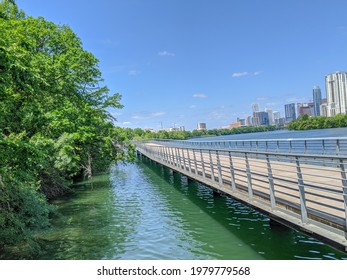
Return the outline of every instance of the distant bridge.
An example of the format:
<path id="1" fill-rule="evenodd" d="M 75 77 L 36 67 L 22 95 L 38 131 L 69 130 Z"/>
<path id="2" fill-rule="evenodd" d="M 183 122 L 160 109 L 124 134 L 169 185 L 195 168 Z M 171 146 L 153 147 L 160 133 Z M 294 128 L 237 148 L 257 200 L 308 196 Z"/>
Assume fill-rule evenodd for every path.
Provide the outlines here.
<path id="1" fill-rule="evenodd" d="M 211 187 L 216 191 L 226 194 L 269 216 L 273 220 L 304 232 L 340 250 L 347 252 L 347 178 L 346 174 L 347 154 L 347 138 L 316 138 L 310 139 L 227 141 L 188 141 L 158 140 L 136 141 L 137 151 L 148 158 L 201 183 Z"/>

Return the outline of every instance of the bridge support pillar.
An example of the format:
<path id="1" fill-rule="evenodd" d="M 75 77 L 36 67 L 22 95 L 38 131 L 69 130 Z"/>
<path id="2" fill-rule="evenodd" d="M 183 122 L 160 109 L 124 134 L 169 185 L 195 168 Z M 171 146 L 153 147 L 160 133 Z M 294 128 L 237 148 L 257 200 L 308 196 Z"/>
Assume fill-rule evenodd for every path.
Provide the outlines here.
<path id="1" fill-rule="evenodd" d="M 222 193 L 216 190 L 213 190 L 213 197 L 221 197 L 222 195 Z"/>

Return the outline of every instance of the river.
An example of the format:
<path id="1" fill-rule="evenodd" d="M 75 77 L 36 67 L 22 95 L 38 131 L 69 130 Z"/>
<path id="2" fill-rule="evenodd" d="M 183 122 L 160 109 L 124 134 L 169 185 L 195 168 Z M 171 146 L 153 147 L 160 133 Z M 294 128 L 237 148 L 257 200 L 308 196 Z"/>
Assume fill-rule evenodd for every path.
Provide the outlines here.
<path id="1" fill-rule="evenodd" d="M 16 251 L 8 252 L 0 258 L 15 259 L 27 258 L 40 259 L 96 260 L 105 259 L 129 260 L 140 259 L 144 260 L 183 259 L 197 260 L 202 259 L 234 259 L 238 260 L 277 259 L 347 259 L 347 254 L 337 251 L 311 237 L 286 227 L 272 224 L 266 216 L 228 197 L 215 195 L 208 187 L 196 182 L 189 181 L 184 177 L 146 159 L 138 159 L 137 163 L 113 166 L 109 174 L 97 176 L 92 180 L 80 183 L 74 186 L 74 192 L 53 202 L 57 209 L 56 213 L 52 219 L 52 226 L 48 229 L 37 233 L 41 250 L 29 256 L 25 251 Z M 347 129 L 335 129 L 322 131 L 304 132 L 279 131 L 219 137 L 231 139 L 254 139 L 283 138 L 278 135 L 293 138 L 299 134 L 309 138 L 342 136 L 347 133 Z"/>

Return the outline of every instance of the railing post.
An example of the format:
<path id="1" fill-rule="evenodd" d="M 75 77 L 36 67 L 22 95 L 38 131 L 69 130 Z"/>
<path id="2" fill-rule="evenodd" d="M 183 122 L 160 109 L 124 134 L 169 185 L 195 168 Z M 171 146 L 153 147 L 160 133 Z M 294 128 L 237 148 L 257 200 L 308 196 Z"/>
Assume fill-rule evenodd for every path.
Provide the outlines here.
<path id="1" fill-rule="evenodd" d="M 336 154 L 339 155 L 340 151 L 340 143 L 338 138 L 336 141 Z"/>
<path id="2" fill-rule="evenodd" d="M 193 157 L 195 172 L 195 174 L 198 175 L 197 160 L 196 161 L 195 149 L 193 149 Z"/>
<path id="3" fill-rule="evenodd" d="M 174 152 L 174 157 L 175 161 L 174 164 L 178 169 L 178 161 L 177 148 L 175 147 L 173 148 L 172 148 Z"/>
<path id="4" fill-rule="evenodd" d="M 189 152 L 189 148 L 185 149 L 187 150 L 187 156 L 188 162 L 189 172 L 191 175 L 192 171 L 191 166 L 191 161 Z"/>
<path id="5" fill-rule="evenodd" d="M 211 171 L 211 180 L 214 184 L 215 181 L 214 170 L 212 157 L 211 152 L 211 150 L 209 150 L 210 167 Z"/>
<path id="6" fill-rule="evenodd" d="M 219 186 L 221 189 L 223 184 L 222 173 L 221 164 L 220 160 L 219 153 L 220 152 L 216 151 L 217 162 L 218 174 L 218 178 Z"/>
<path id="7" fill-rule="evenodd" d="M 232 190 L 235 191 L 236 191 L 235 175 L 233 164 L 232 155 L 230 151 L 227 153 L 229 154 L 229 158 L 230 170 L 231 180 Z"/>
<path id="8" fill-rule="evenodd" d="M 202 174 L 204 179 L 206 179 L 205 164 L 204 162 L 202 150 L 200 148 L 200 154 L 202 169 Z"/>
<path id="9" fill-rule="evenodd" d="M 167 165 L 171 165 L 171 153 L 170 149 L 171 151 L 170 147 L 167 147 L 168 161 L 167 163 L 169 164 Z"/>
<path id="10" fill-rule="evenodd" d="M 168 147 L 166 147 L 167 160 L 167 164 L 170 165 L 170 159 L 171 161 L 170 154 L 170 148 Z"/>
<path id="11" fill-rule="evenodd" d="M 163 162 L 167 162 L 167 159 L 166 148 L 167 147 L 163 146 Z"/>
<path id="12" fill-rule="evenodd" d="M 175 166 L 174 165 L 174 161 L 175 159 L 173 149 L 174 148 L 170 147 L 171 162 L 171 165 Z"/>
<path id="13" fill-rule="evenodd" d="M 164 162 L 165 159 L 164 148 L 163 146 L 160 146 L 160 161 Z"/>
<path id="14" fill-rule="evenodd" d="M 300 165 L 299 158 L 300 157 L 296 156 L 296 162 L 297 176 L 299 192 L 300 202 L 301 213 L 301 217 L 302 223 L 307 223 L 307 211 L 305 195 L 305 191 L 303 178 Z"/>
<path id="15" fill-rule="evenodd" d="M 182 150 L 183 166 L 184 170 L 186 171 L 187 170 L 186 165 L 185 153 L 184 148 L 180 149 Z"/>
<path id="16" fill-rule="evenodd" d="M 175 150 L 176 148 L 177 160 L 177 168 L 178 166 L 181 170 L 182 168 L 180 154 L 179 149 L 180 151 L 180 149 L 176 147 Z"/>
<path id="17" fill-rule="evenodd" d="M 304 140 L 304 154 L 307 154 L 307 140 Z"/>
<path id="18" fill-rule="evenodd" d="M 246 169 L 247 177 L 248 187 L 248 191 L 249 199 L 252 199 L 253 197 L 252 180 L 250 166 L 249 162 L 248 155 L 246 152 L 245 155 Z"/>
<path id="19" fill-rule="evenodd" d="M 274 210 L 276 206 L 275 193 L 274 186 L 274 182 L 272 170 L 270 161 L 269 156 L 267 153 L 266 157 L 268 173 L 269 187 L 270 195 L 271 209 Z"/>
<path id="20" fill-rule="evenodd" d="M 345 168 L 344 164 L 343 159 L 340 159 L 340 166 L 341 172 L 342 186 L 344 206 L 345 213 L 345 217 L 344 230 L 345 237 L 347 240 L 347 181 Z"/>

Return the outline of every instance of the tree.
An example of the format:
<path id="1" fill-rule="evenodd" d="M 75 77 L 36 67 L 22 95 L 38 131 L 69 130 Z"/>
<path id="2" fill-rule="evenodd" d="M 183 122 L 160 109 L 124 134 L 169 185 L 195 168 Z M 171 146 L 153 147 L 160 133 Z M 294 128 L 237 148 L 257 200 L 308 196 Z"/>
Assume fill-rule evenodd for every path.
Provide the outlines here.
<path id="1" fill-rule="evenodd" d="M 106 171 L 109 165 L 121 160 L 125 161 L 134 159 L 134 148 L 122 129 L 113 127 L 114 119 L 108 110 L 122 108 L 120 94 L 111 94 L 103 82 L 97 59 L 90 53 L 84 50 L 81 41 L 68 26 L 55 24 L 44 19 L 27 16 L 19 10 L 14 1 L 4 0 L 0 4 L 0 178 L 0 247 L 29 238 L 31 230 L 48 224 L 48 216 L 50 209 L 48 199 L 63 193 L 71 181 L 79 176 L 91 177 L 94 173 Z"/>

